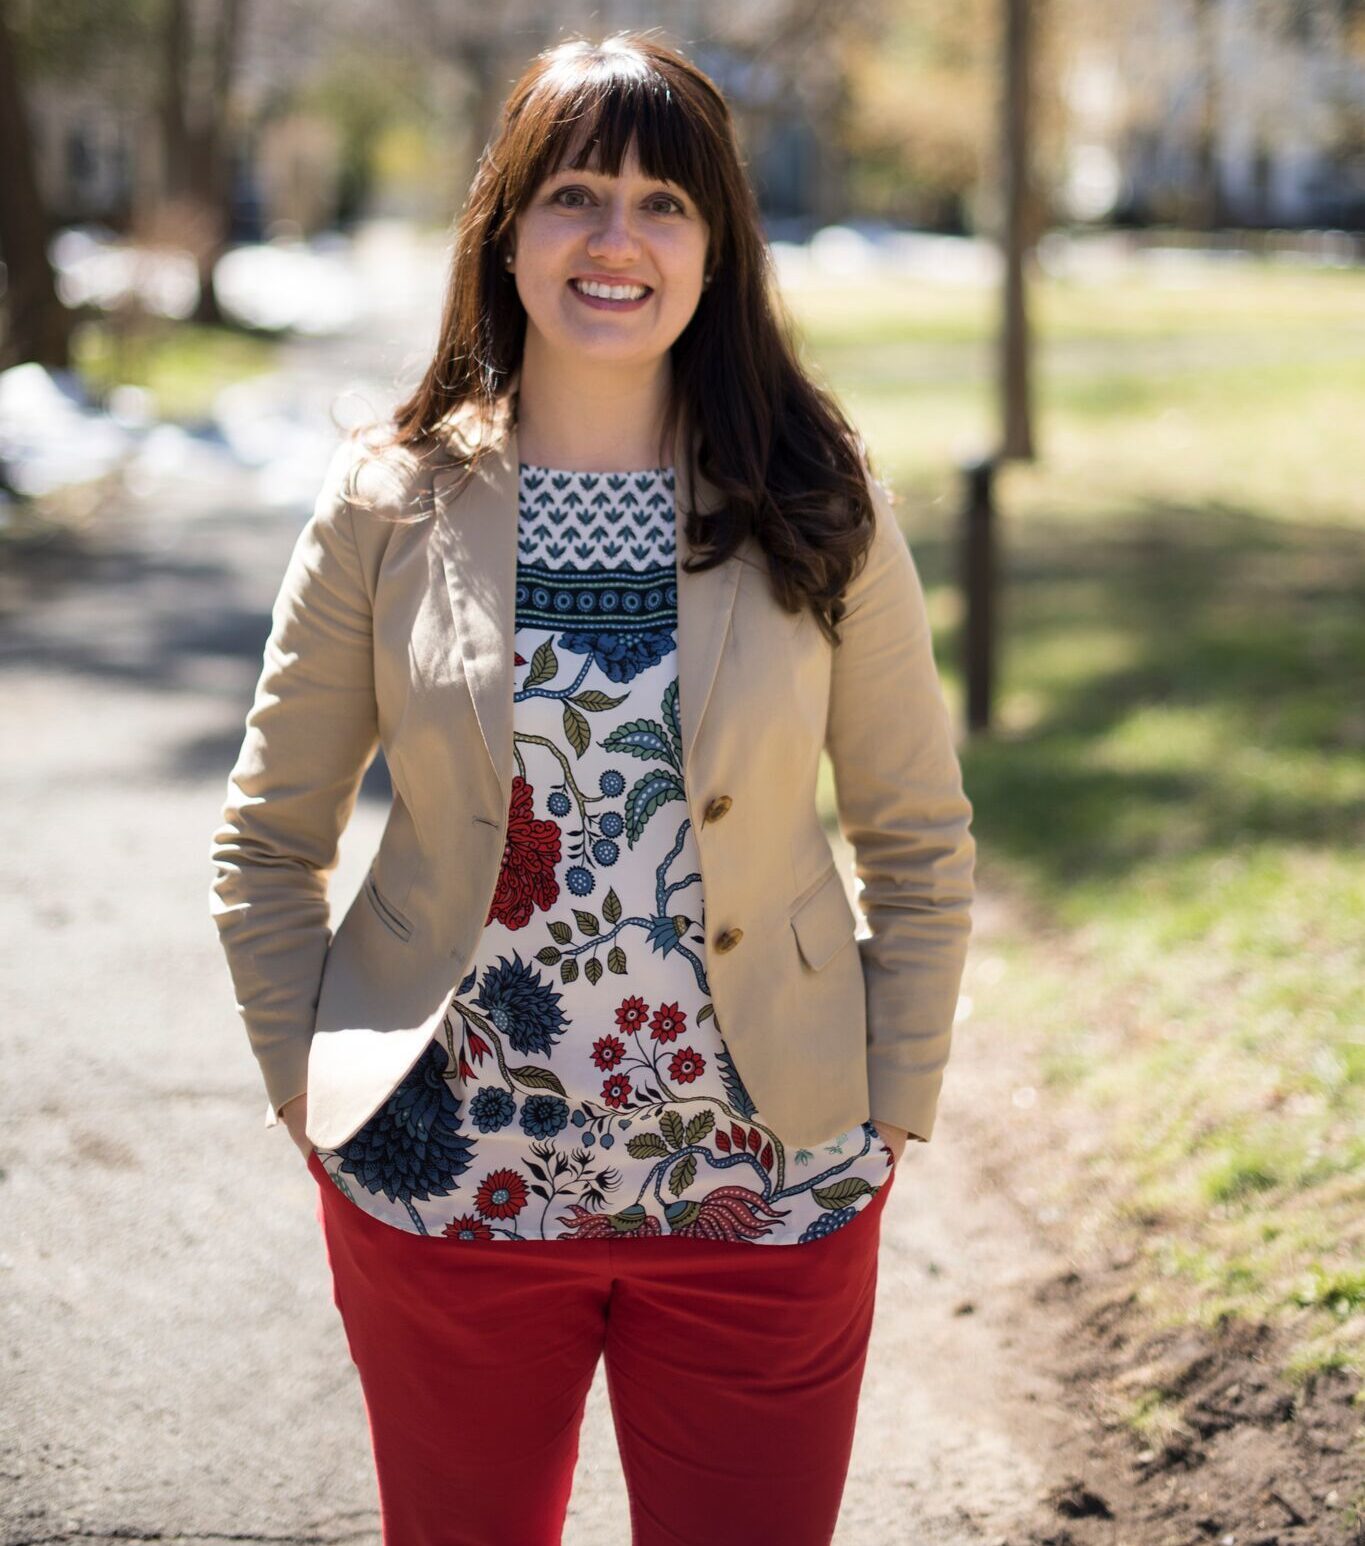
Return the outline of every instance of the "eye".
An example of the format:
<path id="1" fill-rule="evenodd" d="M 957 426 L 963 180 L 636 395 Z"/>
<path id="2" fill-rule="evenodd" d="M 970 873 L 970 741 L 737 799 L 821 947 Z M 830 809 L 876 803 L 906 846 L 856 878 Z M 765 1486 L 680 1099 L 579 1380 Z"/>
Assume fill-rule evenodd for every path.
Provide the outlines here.
<path id="1" fill-rule="evenodd" d="M 565 207 L 577 209 L 585 207 L 582 203 L 567 201 L 592 198 L 590 192 L 578 185 L 561 188 L 551 195 L 550 202 L 554 203 L 559 202 Z M 660 193 L 651 196 L 647 202 L 658 214 L 685 213 L 683 203 L 672 194 Z"/>

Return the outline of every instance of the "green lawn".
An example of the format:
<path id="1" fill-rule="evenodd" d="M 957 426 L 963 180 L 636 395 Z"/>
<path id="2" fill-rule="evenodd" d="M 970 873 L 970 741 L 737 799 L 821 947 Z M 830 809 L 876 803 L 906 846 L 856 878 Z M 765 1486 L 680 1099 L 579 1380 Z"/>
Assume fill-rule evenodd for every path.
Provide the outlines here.
<path id="1" fill-rule="evenodd" d="M 160 418 L 183 423 L 207 419 L 219 391 L 245 378 L 270 372 L 275 366 L 280 344 L 272 338 L 230 328 L 150 320 L 124 331 L 103 320 L 83 322 L 73 338 L 73 363 L 90 390 L 98 394 L 124 383 L 146 388 L 153 398 L 153 412 Z"/>
<path id="2" fill-rule="evenodd" d="M 1010 902 L 1004 935 L 974 950 L 967 985 L 980 1034 L 1023 1036 L 1038 1050 L 1040 1097 L 1078 1138 L 1066 1166 L 1067 1203 L 1086 1226 L 1130 1234 L 1151 1265 L 1148 1298 L 1154 1317 L 1272 1316 L 1296 1330 L 1295 1369 L 1342 1362 L 1365 1375 L 1365 593 L 1365 275 L 1239 265 L 1178 286 L 1127 279 L 1102 287 L 1041 281 L 1035 293 L 1039 461 L 1008 468 L 1000 480 L 1004 575 L 998 733 L 963 747 L 983 884 Z M 956 705 L 959 602 L 952 583 L 958 456 L 989 446 L 994 417 L 991 295 L 914 284 L 791 292 L 811 362 L 866 433 L 880 468 L 901 494 L 904 523 L 929 587 L 943 672 Z"/>

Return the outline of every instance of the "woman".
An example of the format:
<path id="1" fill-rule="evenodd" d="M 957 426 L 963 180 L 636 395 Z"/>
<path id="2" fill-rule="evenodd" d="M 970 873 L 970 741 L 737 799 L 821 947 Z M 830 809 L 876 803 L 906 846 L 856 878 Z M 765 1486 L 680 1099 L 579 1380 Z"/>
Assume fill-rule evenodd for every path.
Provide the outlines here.
<path id="1" fill-rule="evenodd" d="M 855 432 L 801 369 L 773 294 L 766 250 L 725 104 L 708 78 L 659 42 L 627 34 L 547 50 L 515 85 L 463 211 L 436 359 L 384 434 L 341 446 L 286 572 L 214 853 L 213 910 L 271 1104 L 313 1169 L 338 1306 L 363 1384 L 388 1544 L 559 1541 L 585 1397 L 603 1355 L 637 1543 L 830 1541 L 844 1488 L 873 1307 L 880 1214 L 908 1138 L 929 1139 L 967 941 L 974 846 L 914 564 Z M 360 894 L 331 935 L 325 885 L 365 767 L 382 744 L 395 791 L 383 840 Z M 815 810 L 819 750 L 828 747 L 871 929 L 862 940 Z"/>

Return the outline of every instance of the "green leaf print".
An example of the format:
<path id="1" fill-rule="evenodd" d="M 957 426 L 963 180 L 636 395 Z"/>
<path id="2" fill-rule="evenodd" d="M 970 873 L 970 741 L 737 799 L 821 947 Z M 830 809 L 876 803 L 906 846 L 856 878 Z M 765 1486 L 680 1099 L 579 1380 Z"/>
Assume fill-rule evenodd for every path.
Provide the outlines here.
<path id="1" fill-rule="evenodd" d="M 566 1095 L 565 1089 L 559 1078 L 548 1069 L 532 1065 L 523 1065 L 508 1069 L 508 1077 L 517 1084 L 528 1088 L 547 1089 L 562 1096 Z"/>
<path id="2" fill-rule="evenodd" d="M 615 707 L 624 702 L 627 695 L 612 697 L 599 690 L 589 689 L 574 695 L 569 701 L 589 712 L 601 712 Z"/>
<path id="3" fill-rule="evenodd" d="M 608 969 L 615 974 L 625 974 L 627 970 L 627 959 L 624 950 L 618 945 L 613 945 L 608 953 L 607 962 Z"/>
<path id="4" fill-rule="evenodd" d="M 597 936 L 601 931 L 599 922 L 595 914 L 589 911 L 574 908 L 574 915 L 580 929 L 586 936 Z"/>
<path id="5" fill-rule="evenodd" d="M 864 1196 L 871 1194 L 874 1189 L 867 1181 L 859 1177 L 847 1176 L 833 1182 L 826 1186 L 812 1189 L 811 1196 L 824 1208 L 833 1210 L 851 1205 Z"/>
<path id="6" fill-rule="evenodd" d="M 678 763 L 673 746 L 664 729 L 656 720 L 638 719 L 626 722 L 612 730 L 601 744 L 606 750 L 626 752 L 642 760 L 661 759 L 677 767 Z"/>
<path id="7" fill-rule="evenodd" d="M 603 971 L 602 963 L 595 958 L 589 958 L 584 964 L 584 973 L 589 983 L 595 985 L 601 978 Z"/>
<path id="8" fill-rule="evenodd" d="M 639 839 L 650 816 L 660 806 L 673 800 L 684 801 L 685 797 L 681 782 L 675 774 L 664 770 L 654 770 L 642 777 L 627 794 L 625 817 L 628 840 L 632 846 Z"/>
<path id="9" fill-rule="evenodd" d="M 678 1112 L 670 1110 L 663 1113 L 660 1119 L 660 1130 L 672 1149 L 677 1150 L 686 1147 L 686 1141 L 682 1119 Z"/>
<path id="10" fill-rule="evenodd" d="M 565 735 L 579 757 L 583 756 L 591 742 L 591 733 L 587 718 L 569 703 L 565 701 L 563 715 Z"/>
<path id="11" fill-rule="evenodd" d="M 533 655 L 530 669 L 523 683 L 523 689 L 537 686 L 554 678 L 558 669 L 557 658 L 551 640 L 547 639 L 538 646 Z"/>
<path id="12" fill-rule="evenodd" d="M 696 1114 L 687 1124 L 685 1136 L 686 1145 L 696 1145 L 715 1127 L 715 1119 L 713 1113 L 709 1111 L 703 1111 Z"/>
<path id="13" fill-rule="evenodd" d="M 619 921 L 622 915 L 622 906 L 614 888 L 609 888 L 602 905 L 603 914 L 608 923 L 613 925 Z"/>
<path id="14" fill-rule="evenodd" d="M 627 1152 L 632 1158 L 641 1159 L 666 1157 L 670 1151 L 658 1134 L 650 1133 L 641 1133 L 630 1138 L 625 1146 Z"/>
<path id="15" fill-rule="evenodd" d="M 675 1166 L 669 1177 L 668 1186 L 675 1196 L 680 1196 L 694 1181 L 697 1170 L 697 1162 L 695 1154 L 688 1154 Z"/>
<path id="16" fill-rule="evenodd" d="M 673 759 L 675 767 L 682 767 L 682 732 L 679 709 L 679 685 L 675 676 L 669 683 L 664 693 L 661 704 L 663 715 L 672 735 Z"/>

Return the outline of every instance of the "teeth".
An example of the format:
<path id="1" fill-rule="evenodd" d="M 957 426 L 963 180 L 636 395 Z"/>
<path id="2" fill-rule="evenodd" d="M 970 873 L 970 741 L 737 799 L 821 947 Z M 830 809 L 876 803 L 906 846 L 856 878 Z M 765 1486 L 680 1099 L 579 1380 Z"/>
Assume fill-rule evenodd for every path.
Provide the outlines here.
<path id="1" fill-rule="evenodd" d="M 583 293 L 596 297 L 617 300 L 631 300 L 640 298 L 647 293 L 647 287 L 636 285 L 607 285 L 596 282 L 575 279 L 572 284 Z"/>

